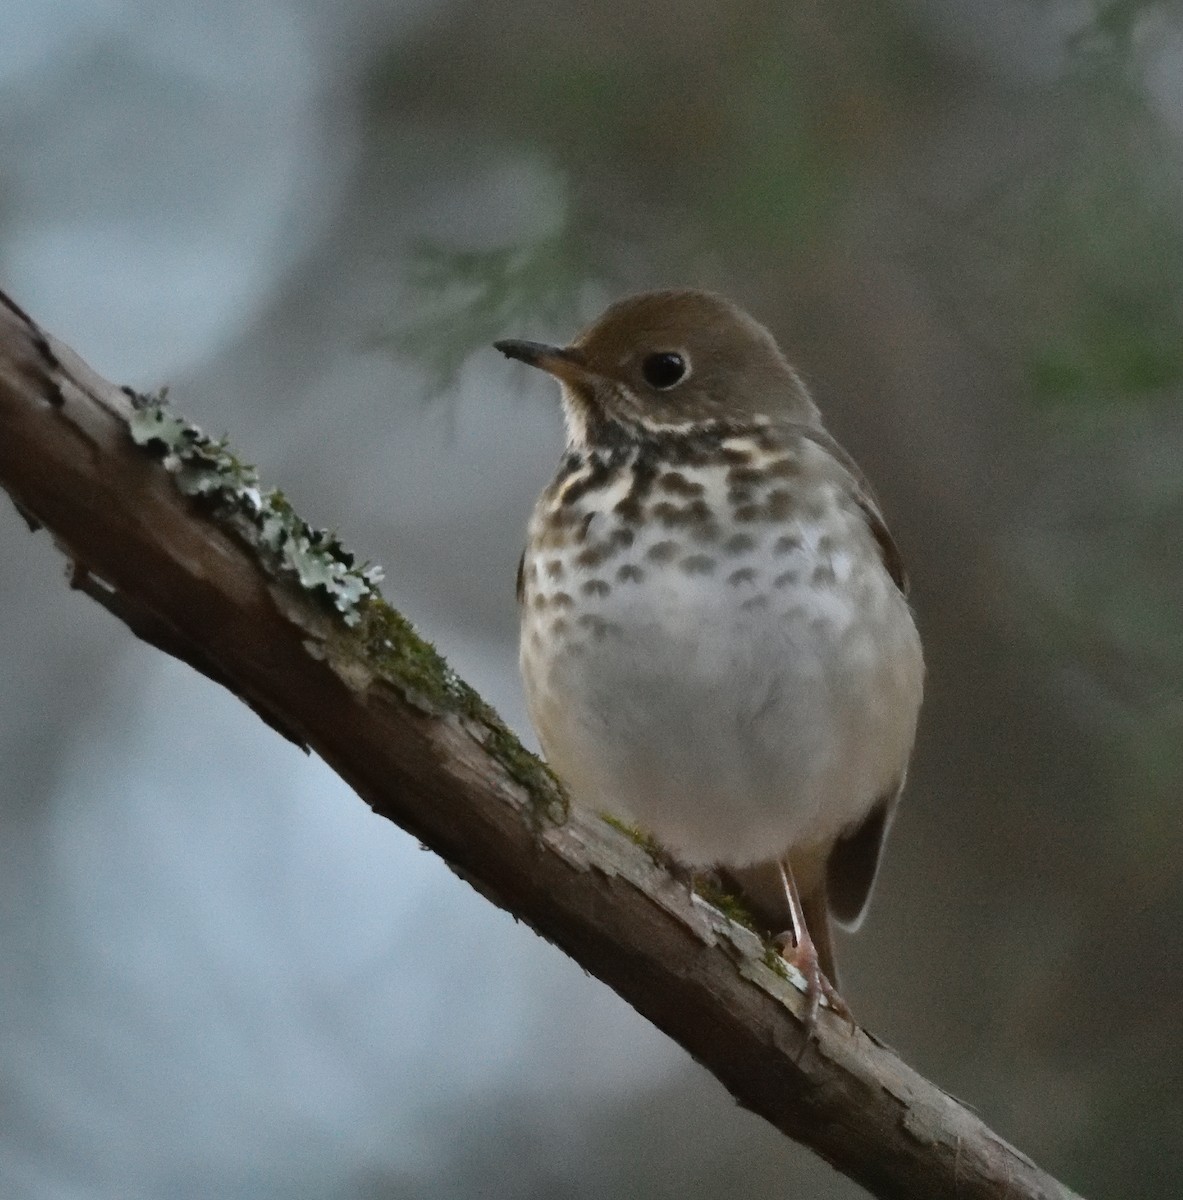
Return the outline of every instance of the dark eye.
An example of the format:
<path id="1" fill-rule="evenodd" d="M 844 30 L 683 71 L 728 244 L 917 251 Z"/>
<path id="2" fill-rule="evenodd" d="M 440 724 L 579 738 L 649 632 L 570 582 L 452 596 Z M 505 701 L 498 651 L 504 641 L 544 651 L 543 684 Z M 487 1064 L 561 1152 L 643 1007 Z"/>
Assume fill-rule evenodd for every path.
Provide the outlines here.
<path id="1" fill-rule="evenodd" d="M 648 355 L 641 364 L 642 375 L 648 384 L 659 389 L 668 389 L 681 381 L 687 373 L 687 364 L 682 355 L 672 352 L 659 352 Z"/>

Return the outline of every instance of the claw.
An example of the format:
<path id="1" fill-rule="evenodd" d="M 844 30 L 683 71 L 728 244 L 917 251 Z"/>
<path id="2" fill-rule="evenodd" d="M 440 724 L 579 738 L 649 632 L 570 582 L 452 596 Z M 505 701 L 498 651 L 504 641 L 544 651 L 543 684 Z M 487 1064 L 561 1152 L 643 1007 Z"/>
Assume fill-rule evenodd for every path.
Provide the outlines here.
<path id="1" fill-rule="evenodd" d="M 781 863 L 780 867 L 794 928 L 777 936 L 773 942 L 785 961 L 796 968 L 805 979 L 806 1011 L 803 1019 L 804 1037 L 795 1061 L 800 1061 L 814 1035 L 823 996 L 832 1011 L 849 1022 L 853 1034 L 855 1022 L 848 1006 L 835 987 L 821 970 L 816 947 L 808 931 L 799 894 L 791 872 Z"/>

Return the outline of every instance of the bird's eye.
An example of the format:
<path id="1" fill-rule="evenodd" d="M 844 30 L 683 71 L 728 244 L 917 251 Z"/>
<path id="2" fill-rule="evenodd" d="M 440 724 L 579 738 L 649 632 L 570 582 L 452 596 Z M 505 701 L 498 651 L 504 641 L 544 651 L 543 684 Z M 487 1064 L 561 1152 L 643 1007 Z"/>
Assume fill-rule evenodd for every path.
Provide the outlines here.
<path id="1" fill-rule="evenodd" d="M 687 374 L 687 363 L 682 355 L 674 352 L 659 352 L 648 355 L 641 364 L 642 374 L 647 383 L 658 389 L 667 389 L 679 383 Z"/>

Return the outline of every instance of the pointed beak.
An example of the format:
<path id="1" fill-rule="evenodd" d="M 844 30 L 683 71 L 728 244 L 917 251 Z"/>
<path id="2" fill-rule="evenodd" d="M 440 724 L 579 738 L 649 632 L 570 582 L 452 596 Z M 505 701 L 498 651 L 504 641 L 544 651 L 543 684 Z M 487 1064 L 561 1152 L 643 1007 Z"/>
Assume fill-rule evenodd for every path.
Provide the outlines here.
<path id="1" fill-rule="evenodd" d="M 546 371 L 561 380 L 570 380 L 587 376 L 589 372 L 583 353 L 575 348 L 554 346 L 542 343 L 510 339 L 495 342 L 494 347 L 509 358 L 517 360 Z"/>

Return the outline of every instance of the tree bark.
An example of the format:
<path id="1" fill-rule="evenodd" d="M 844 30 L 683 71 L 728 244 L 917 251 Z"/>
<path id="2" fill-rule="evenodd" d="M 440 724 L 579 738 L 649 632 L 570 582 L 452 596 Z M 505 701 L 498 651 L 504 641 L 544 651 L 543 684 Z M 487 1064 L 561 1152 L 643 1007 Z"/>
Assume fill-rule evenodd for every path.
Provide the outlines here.
<path id="1" fill-rule="evenodd" d="M 595 816 L 568 809 L 561 790 L 546 770 L 369 585 L 334 542 L 320 543 L 276 497 L 267 497 L 225 449 L 200 442 L 155 402 L 105 382 L 0 293 L 0 481 L 32 526 L 44 526 L 73 565 L 72 579 L 141 636 L 229 688 L 283 734 L 322 756 L 375 811 L 410 832 L 491 901 L 520 918 L 620 994 L 720 1079 L 737 1100 L 880 1197 L 1063 1200 L 1074 1196 L 943 1091 L 919 1076 L 870 1035 L 823 1011 L 813 1042 L 803 1046 L 801 982 L 756 935 L 691 894 L 646 847 Z"/>

